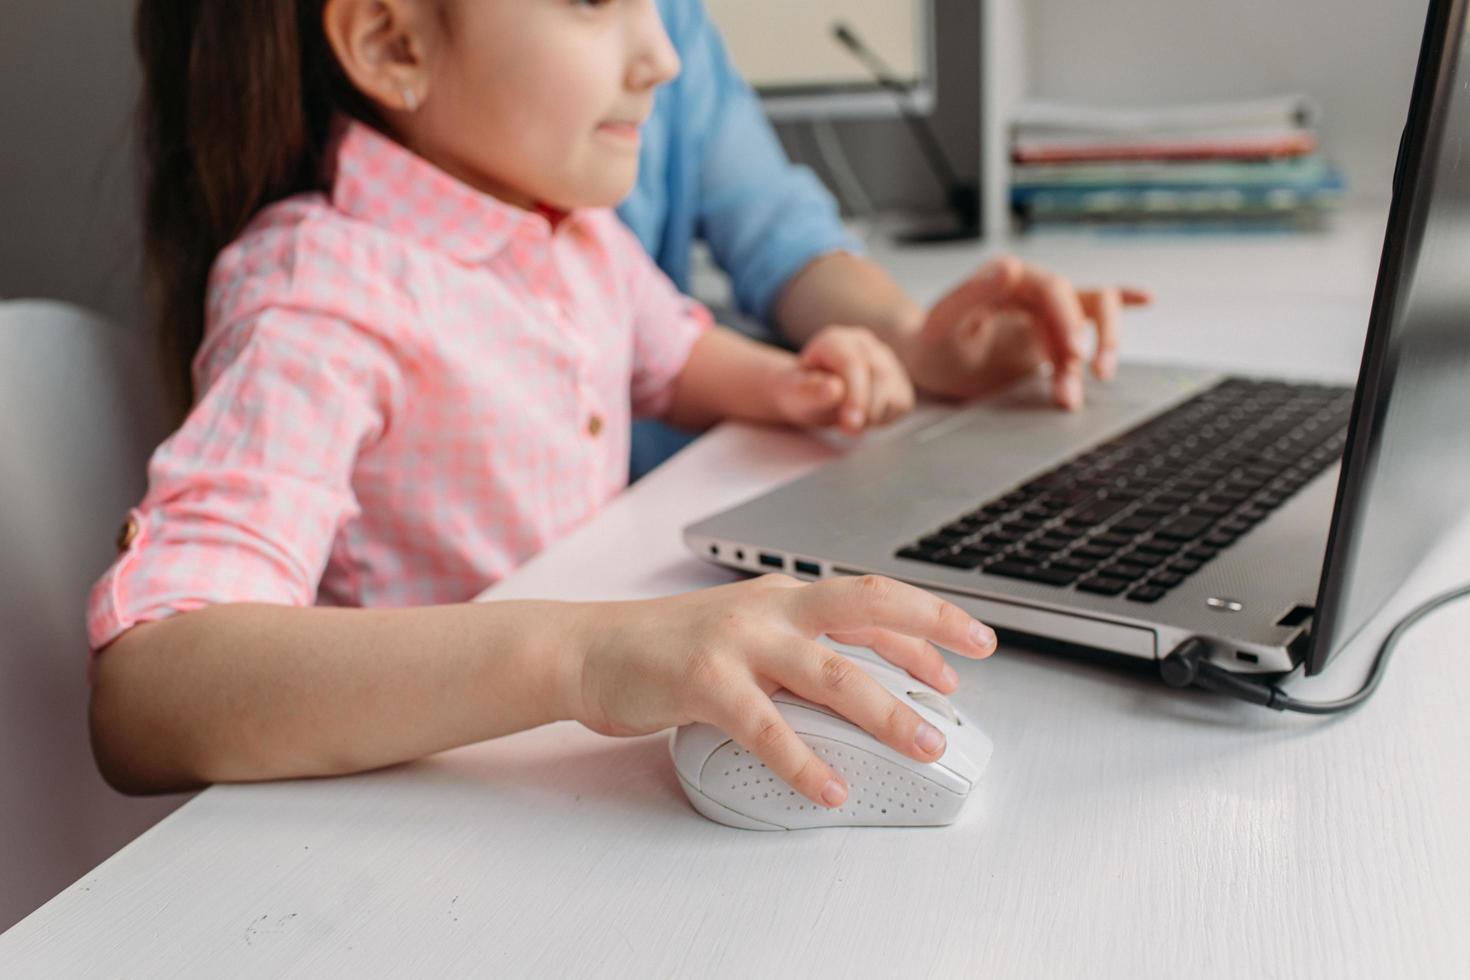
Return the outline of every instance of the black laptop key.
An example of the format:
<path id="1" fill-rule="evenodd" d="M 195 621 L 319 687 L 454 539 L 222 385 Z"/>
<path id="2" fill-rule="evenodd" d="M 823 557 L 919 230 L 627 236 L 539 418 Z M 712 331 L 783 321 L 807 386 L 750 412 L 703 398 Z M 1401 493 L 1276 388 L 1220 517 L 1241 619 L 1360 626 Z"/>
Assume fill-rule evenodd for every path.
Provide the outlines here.
<path id="1" fill-rule="evenodd" d="M 951 547 L 965 539 L 967 535 L 950 532 L 942 532 L 923 537 L 918 543 L 919 547 L 930 549 L 939 549 Z"/>
<path id="2" fill-rule="evenodd" d="M 1128 506 L 1129 501 L 1115 498 L 1107 498 L 1088 505 L 1069 515 L 1069 520 L 1084 524 L 1099 524 L 1107 520 Z"/>
<path id="3" fill-rule="evenodd" d="M 1129 546 L 1133 541 L 1133 536 L 1114 533 L 1110 530 L 1109 531 L 1095 536 L 1089 540 L 1089 544 L 1100 547 L 1106 547 L 1115 549 Z"/>
<path id="4" fill-rule="evenodd" d="M 1039 567 L 1035 565 L 1019 561 L 1004 561 L 985 567 L 984 572 L 988 574 L 1058 586 L 1068 585 L 1077 578 L 1077 573 Z"/>
<path id="5" fill-rule="evenodd" d="M 1157 573 L 1150 577 L 1147 583 L 1162 588 L 1172 588 L 1180 584 L 1184 581 L 1185 576 L 1176 572 L 1170 571 L 1163 571 Z"/>
<path id="6" fill-rule="evenodd" d="M 1119 594 L 1129 587 L 1130 583 L 1124 580 L 1110 577 L 1103 575 L 1099 575 L 1080 582 L 1076 587 L 1080 591 L 1108 596 L 1114 596 Z"/>
<path id="7" fill-rule="evenodd" d="M 1087 573 L 1095 567 L 1096 563 L 1091 561 L 1079 560 L 1071 556 L 1051 561 L 1048 566 L 1052 569 L 1079 575 Z"/>
<path id="8" fill-rule="evenodd" d="M 1227 547 L 1235 541 L 1237 535 L 1224 531 L 1217 530 L 1203 538 L 1203 542 L 1207 545 L 1218 548 Z"/>
<path id="9" fill-rule="evenodd" d="M 1095 486 L 1088 485 L 1084 486 L 1074 486 L 1050 490 L 1043 500 L 1053 504 L 1064 507 L 1071 507 L 1085 504 L 1098 498 L 1098 491 Z"/>
<path id="10" fill-rule="evenodd" d="M 1166 594 L 1166 589 L 1151 585 L 1143 585 L 1128 592 L 1128 599 L 1138 602 L 1147 603 L 1155 602 Z"/>
<path id="11" fill-rule="evenodd" d="M 1132 581 L 1142 578 L 1147 575 L 1151 570 L 1148 566 L 1129 562 L 1118 562 L 1101 570 L 1101 573 L 1111 577 Z"/>
<path id="12" fill-rule="evenodd" d="M 939 554 L 929 560 L 933 563 L 966 570 L 977 568 L 983 562 L 985 555 L 966 550 Z"/>
<path id="13" fill-rule="evenodd" d="M 1072 539 L 1080 538 L 1090 533 L 1095 529 L 1093 525 L 1083 524 L 1069 519 L 1050 529 L 1048 533 L 1068 536 Z"/>
<path id="14" fill-rule="evenodd" d="M 1111 533 L 1132 537 L 1150 529 L 1158 523 L 1158 518 L 1131 515 L 1115 523 L 1109 529 Z"/>
<path id="15" fill-rule="evenodd" d="M 1191 574 L 1199 569 L 1205 563 L 1199 560 L 1187 558 L 1177 558 L 1168 565 L 1169 569 L 1185 575 Z"/>
<path id="16" fill-rule="evenodd" d="M 1218 554 L 1218 549 L 1207 545 L 1195 545 L 1183 553 L 1185 558 L 1201 562 L 1205 562 L 1210 560 Z"/>
<path id="17" fill-rule="evenodd" d="M 1202 534 L 1211 526 L 1212 520 L 1206 516 L 1190 516 L 1186 515 L 1159 527 L 1155 531 L 1155 537 L 1184 541 L 1190 540 L 1198 537 Z"/>

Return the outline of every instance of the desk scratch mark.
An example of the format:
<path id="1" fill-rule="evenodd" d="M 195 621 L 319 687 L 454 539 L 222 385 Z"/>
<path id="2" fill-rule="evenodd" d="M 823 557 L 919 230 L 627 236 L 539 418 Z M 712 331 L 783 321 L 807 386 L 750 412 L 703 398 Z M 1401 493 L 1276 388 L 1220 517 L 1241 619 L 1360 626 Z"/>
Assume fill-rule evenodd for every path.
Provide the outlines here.
<path id="1" fill-rule="evenodd" d="M 279 918 L 273 928 L 268 928 L 263 925 L 270 919 L 270 914 L 263 914 L 251 922 L 245 929 L 243 938 L 248 946 L 253 946 L 254 937 L 264 934 L 280 934 L 284 932 L 286 925 L 297 917 L 297 913 L 291 913 Z"/>

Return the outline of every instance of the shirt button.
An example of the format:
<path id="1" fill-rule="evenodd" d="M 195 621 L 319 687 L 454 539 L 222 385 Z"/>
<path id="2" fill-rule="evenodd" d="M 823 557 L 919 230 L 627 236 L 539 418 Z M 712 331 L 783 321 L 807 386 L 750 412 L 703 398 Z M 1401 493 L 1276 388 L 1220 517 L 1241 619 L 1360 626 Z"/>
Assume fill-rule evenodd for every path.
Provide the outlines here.
<path id="1" fill-rule="evenodd" d="M 594 413 L 589 418 L 587 424 L 587 433 L 593 437 L 597 437 L 603 429 L 603 420 L 600 415 Z"/>
<path id="2" fill-rule="evenodd" d="M 118 552 L 124 552 L 134 542 L 139 532 L 139 526 L 134 516 L 129 516 L 123 523 L 118 532 L 116 542 Z"/>

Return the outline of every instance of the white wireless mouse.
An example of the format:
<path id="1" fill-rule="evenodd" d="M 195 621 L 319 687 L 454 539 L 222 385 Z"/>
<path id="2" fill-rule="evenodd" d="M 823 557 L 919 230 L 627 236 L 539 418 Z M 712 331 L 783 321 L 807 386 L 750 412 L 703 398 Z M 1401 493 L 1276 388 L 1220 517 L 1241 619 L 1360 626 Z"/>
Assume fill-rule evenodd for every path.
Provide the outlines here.
<path id="1" fill-rule="evenodd" d="M 991 758 L 992 742 L 982 730 L 960 714 L 941 693 L 864 649 L 836 646 L 884 686 L 942 732 L 947 740 L 944 754 L 934 763 L 919 762 L 895 751 L 826 706 L 814 704 L 783 689 L 771 695 L 779 711 L 795 732 L 847 781 L 850 795 L 840 807 L 831 809 L 812 803 L 785 783 L 754 756 L 718 728 L 703 723 L 680 726 L 671 736 L 671 752 L 681 784 L 695 810 L 717 822 L 743 829 L 774 830 L 840 826 L 939 826 L 954 822 Z"/>

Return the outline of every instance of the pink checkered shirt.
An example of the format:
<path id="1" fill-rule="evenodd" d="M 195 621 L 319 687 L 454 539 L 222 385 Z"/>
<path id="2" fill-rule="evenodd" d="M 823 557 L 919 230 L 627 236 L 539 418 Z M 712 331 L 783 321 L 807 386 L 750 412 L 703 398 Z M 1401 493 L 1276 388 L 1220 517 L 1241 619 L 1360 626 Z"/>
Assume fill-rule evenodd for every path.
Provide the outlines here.
<path id="1" fill-rule="evenodd" d="M 129 514 L 137 532 L 92 591 L 88 612 L 89 640 L 96 651 L 132 625 L 225 601 L 389 607 L 465 601 L 594 514 L 626 486 L 631 416 L 662 414 L 695 340 L 711 325 L 708 312 L 676 291 L 610 210 L 574 211 L 555 223 L 475 191 L 365 125 L 353 122 L 340 131 L 330 192 L 295 195 L 263 211 L 214 263 L 209 282 L 205 338 L 193 365 L 197 400 L 183 425 L 152 455 L 146 498 Z"/>

